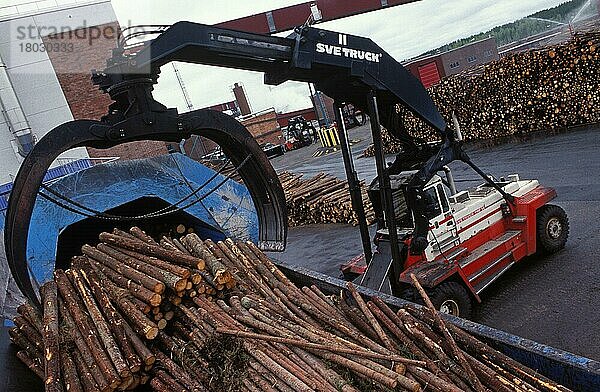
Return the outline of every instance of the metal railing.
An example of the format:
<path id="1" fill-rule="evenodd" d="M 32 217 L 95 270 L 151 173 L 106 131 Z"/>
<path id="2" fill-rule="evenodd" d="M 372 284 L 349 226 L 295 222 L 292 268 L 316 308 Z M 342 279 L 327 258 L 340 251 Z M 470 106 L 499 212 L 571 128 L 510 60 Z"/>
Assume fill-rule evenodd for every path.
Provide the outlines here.
<path id="1" fill-rule="evenodd" d="M 37 0 L 35 1 L 22 1 L 17 4 L 13 4 L 4 6 L 0 6 L 0 18 L 30 14 L 33 14 L 54 9 L 58 9 L 70 6 L 77 5 L 92 4 L 106 2 L 111 0 Z"/>

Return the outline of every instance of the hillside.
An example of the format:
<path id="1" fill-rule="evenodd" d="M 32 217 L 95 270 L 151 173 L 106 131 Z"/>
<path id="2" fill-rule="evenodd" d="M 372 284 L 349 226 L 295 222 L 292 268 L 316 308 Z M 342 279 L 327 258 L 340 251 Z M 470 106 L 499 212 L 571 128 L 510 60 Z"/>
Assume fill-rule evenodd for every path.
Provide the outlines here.
<path id="1" fill-rule="evenodd" d="M 535 13 L 511 23 L 505 24 L 475 35 L 455 41 L 425 53 L 422 55 L 429 55 L 443 52 L 457 48 L 474 41 L 480 40 L 491 36 L 495 37 L 499 47 L 529 36 L 541 33 L 557 25 L 550 22 L 542 21 L 530 18 L 536 18 L 547 19 L 563 23 L 568 23 L 576 14 L 587 0 L 571 0 L 552 8 L 546 9 Z"/>

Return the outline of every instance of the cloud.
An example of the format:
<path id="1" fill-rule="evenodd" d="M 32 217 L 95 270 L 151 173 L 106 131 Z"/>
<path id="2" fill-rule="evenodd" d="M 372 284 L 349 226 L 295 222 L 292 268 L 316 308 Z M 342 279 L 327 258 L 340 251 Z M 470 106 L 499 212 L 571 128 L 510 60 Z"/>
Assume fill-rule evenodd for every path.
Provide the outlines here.
<path id="1" fill-rule="evenodd" d="M 466 37 L 518 19 L 540 10 L 562 4 L 565 0 L 423 0 L 417 2 L 326 23 L 321 27 L 331 30 L 369 37 L 398 60 L 407 59 L 460 38 Z M 233 100 L 231 86 L 237 82 L 243 84 L 253 110 L 257 112 L 274 106 L 279 112 L 311 107 L 307 83 L 288 82 L 276 87 L 263 85 L 263 74 L 236 70 L 187 64 L 178 65 L 194 105 L 198 108 Z M 212 24 L 299 3 L 301 0 L 264 0 L 233 3 L 214 0 L 179 0 L 175 3 L 156 0 L 111 0 L 121 24 L 171 24 L 181 20 L 188 20 L 200 23 Z M 182 111 L 187 109 L 171 66 L 164 66 L 155 96 L 168 106 L 176 106 Z"/>

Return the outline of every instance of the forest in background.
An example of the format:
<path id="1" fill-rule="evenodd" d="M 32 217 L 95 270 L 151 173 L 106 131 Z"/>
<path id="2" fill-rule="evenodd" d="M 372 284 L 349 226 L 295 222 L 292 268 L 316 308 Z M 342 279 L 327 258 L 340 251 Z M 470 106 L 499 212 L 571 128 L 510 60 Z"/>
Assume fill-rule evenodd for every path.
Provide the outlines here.
<path id="1" fill-rule="evenodd" d="M 431 55 L 448 51 L 491 36 L 495 37 L 499 47 L 524 38 L 541 33 L 547 30 L 558 26 L 558 24 L 539 20 L 531 18 L 547 19 L 563 23 L 568 23 L 577 13 L 587 0 L 572 0 L 557 6 L 537 12 L 526 17 L 513 22 L 496 27 L 490 30 L 461 39 L 455 41 L 427 52 L 422 55 Z"/>

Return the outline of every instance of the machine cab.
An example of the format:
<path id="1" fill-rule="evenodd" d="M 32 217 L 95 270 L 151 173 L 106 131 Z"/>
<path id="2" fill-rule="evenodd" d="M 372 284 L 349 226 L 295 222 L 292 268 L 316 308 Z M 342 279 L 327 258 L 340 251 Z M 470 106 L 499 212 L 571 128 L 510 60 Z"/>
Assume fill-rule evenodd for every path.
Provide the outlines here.
<path id="1" fill-rule="evenodd" d="M 453 247 L 459 243 L 456 223 L 450 203 L 446 192 L 447 190 L 439 176 L 435 176 L 424 189 L 427 207 L 426 214 L 430 225 L 428 235 L 429 246 L 426 248 L 425 253 L 427 260 L 433 260 L 443 252 Z"/>
<path id="2" fill-rule="evenodd" d="M 455 189 L 451 175 L 447 175 L 449 188 L 444 183 L 441 177 L 436 175 L 429 182 L 424 189 L 427 207 L 426 214 L 430 224 L 428 236 L 429 245 L 425 251 L 426 260 L 433 260 L 441 254 L 459 243 L 456 223 L 448 196 L 450 189 Z M 405 188 L 415 171 L 408 171 L 399 174 L 390 176 L 390 181 L 399 241 L 407 239 L 412 233 L 414 226 L 413 212 L 408 209 L 405 197 Z M 378 182 L 374 180 L 369 189 L 369 196 L 374 207 L 379 226 L 377 233 L 378 237 L 387 239 L 388 233 L 386 228 L 381 227 L 383 212 L 383 207 L 380 197 Z"/>

